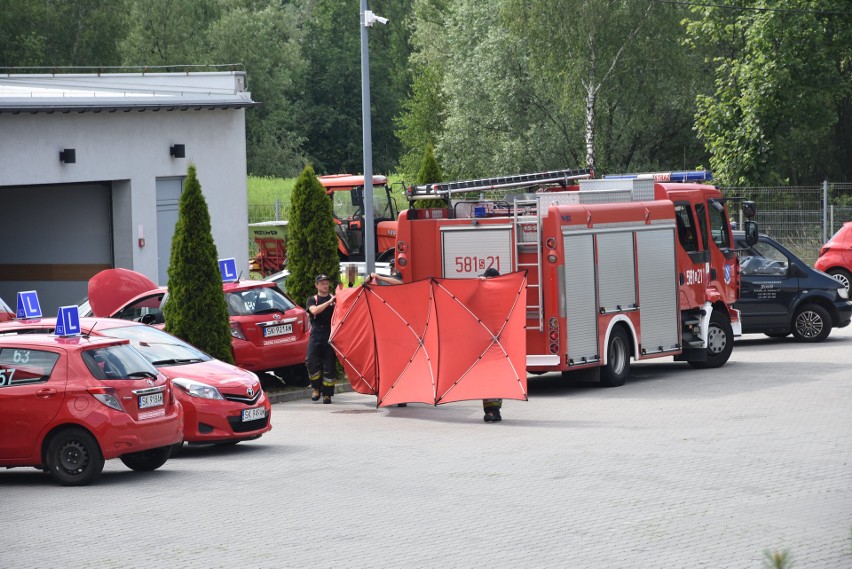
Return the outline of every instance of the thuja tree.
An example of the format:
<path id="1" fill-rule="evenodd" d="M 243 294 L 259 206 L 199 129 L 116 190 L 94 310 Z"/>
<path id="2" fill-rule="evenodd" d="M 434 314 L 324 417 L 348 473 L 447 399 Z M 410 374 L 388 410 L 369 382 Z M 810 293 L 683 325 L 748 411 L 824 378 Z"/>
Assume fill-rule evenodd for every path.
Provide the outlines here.
<path id="1" fill-rule="evenodd" d="M 190 164 L 179 203 L 179 214 L 172 242 L 168 279 L 169 298 L 163 309 L 167 331 L 181 338 L 218 359 L 233 363 L 231 347 L 229 320 L 218 265 L 217 251 L 212 237 L 210 217 L 207 203 L 202 193 L 195 166 Z"/>
<path id="2" fill-rule="evenodd" d="M 310 296 L 316 293 L 315 277 L 321 273 L 330 276 L 332 287 L 336 285 L 339 279 L 339 262 L 337 240 L 331 202 L 317 178 L 311 165 L 307 165 L 298 178 L 291 194 L 291 202 L 288 220 L 287 267 L 290 273 L 286 281 L 287 291 L 293 299 L 303 305 Z"/>
<path id="3" fill-rule="evenodd" d="M 416 181 L 418 185 L 442 182 L 442 173 L 434 153 L 433 143 L 429 142 L 426 146 Z M 423 208 L 446 207 L 446 200 L 418 200 L 414 202 L 413 207 L 418 208 Z"/>

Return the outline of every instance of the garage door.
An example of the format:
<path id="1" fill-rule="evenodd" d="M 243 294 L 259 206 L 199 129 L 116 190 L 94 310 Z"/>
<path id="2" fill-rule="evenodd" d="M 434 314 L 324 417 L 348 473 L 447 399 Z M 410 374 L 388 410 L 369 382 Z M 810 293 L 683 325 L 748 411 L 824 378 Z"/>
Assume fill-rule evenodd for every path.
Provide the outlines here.
<path id="1" fill-rule="evenodd" d="M 110 184 L 75 184 L 46 186 L 0 187 L 0 198 L 4 213 L 0 230 L 0 295 L 14 310 L 18 291 L 36 290 L 45 316 L 55 316 L 58 306 L 75 304 L 86 295 L 88 279 L 99 271 L 113 266 L 112 236 L 110 213 Z"/>

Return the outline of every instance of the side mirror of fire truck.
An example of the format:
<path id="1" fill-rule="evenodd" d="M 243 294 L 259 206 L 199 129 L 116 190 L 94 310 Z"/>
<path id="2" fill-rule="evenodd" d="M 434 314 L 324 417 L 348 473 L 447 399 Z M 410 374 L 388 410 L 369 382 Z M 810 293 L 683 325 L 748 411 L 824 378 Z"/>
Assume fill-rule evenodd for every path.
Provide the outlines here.
<path id="1" fill-rule="evenodd" d="M 742 208 L 743 214 L 749 219 L 745 223 L 745 233 L 746 241 L 750 246 L 754 245 L 758 242 L 759 236 L 758 223 L 752 219 L 756 216 L 756 206 L 754 201 L 744 200 L 742 203 Z"/>
<path id="2" fill-rule="evenodd" d="M 758 241 L 759 237 L 758 226 L 757 222 L 751 220 L 745 221 L 745 228 L 744 226 L 746 241 L 750 246 L 752 246 L 759 242 Z"/>

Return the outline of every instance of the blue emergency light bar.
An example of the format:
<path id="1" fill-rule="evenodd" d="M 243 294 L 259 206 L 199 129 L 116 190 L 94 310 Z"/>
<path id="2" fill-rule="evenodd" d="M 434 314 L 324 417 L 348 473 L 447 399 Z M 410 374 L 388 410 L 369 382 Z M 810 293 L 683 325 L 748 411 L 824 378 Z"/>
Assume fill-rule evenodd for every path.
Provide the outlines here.
<path id="1" fill-rule="evenodd" d="M 606 179 L 652 179 L 658 182 L 691 182 L 708 181 L 712 180 L 712 173 L 708 170 L 698 170 L 694 171 L 669 172 L 647 173 L 621 174 L 606 175 L 602 177 Z"/>

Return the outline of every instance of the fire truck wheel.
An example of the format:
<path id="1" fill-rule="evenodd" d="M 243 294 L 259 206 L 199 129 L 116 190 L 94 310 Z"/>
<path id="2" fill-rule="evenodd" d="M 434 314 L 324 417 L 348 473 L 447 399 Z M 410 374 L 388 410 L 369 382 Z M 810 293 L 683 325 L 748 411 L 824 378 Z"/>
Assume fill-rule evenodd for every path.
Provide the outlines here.
<path id="1" fill-rule="evenodd" d="M 820 342 L 826 339 L 830 333 L 831 329 L 831 318 L 827 311 L 822 307 L 816 304 L 807 304 L 799 308 L 794 315 L 792 331 L 794 338 L 799 341 L 806 342 Z"/>
<path id="2" fill-rule="evenodd" d="M 694 368 L 718 368 L 725 364 L 728 360 L 732 352 L 734 340 L 733 331 L 730 322 L 726 316 L 717 311 L 712 311 L 708 330 L 707 351 L 707 357 L 706 361 L 689 362 Z"/>
<path id="3" fill-rule="evenodd" d="M 630 373 L 630 345 L 627 335 L 622 327 L 618 326 L 613 329 L 608 341 L 607 350 L 607 362 L 601 369 L 600 380 L 602 386 L 607 387 L 623 386 Z"/>

